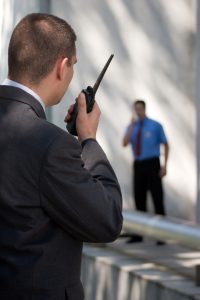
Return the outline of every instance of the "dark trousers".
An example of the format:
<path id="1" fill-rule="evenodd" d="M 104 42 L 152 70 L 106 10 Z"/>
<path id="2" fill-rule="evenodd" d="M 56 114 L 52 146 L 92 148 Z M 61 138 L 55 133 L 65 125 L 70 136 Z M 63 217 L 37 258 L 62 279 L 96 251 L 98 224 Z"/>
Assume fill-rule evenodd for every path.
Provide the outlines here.
<path id="1" fill-rule="evenodd" d="M 134 194 L 136 209 L 140 211 L 147 212 L 147 191 L 151 192 L 153 202 L 155 211 L 156 214 L 165 215 L 164 203 L 163 198 L 163 193 L 162 180 L 159 175 L 160 167 L 160 162 L 159 158 L 147 159 L 149 160 L 137 161 L 134 162 L 134 179 L 133 186 Z"/>

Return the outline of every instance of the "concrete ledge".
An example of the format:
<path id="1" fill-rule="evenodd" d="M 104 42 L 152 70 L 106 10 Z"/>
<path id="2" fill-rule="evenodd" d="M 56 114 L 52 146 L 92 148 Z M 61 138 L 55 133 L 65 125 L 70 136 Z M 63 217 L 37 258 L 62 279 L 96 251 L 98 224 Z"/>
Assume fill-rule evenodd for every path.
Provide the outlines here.
<path id="1" fill-rule="evenodd" d="M 149 261 L 158 265 L 164 266 L 178 274 L 182 275 L 182 276 L 190 278 L 191 280 L 195 280 L 195 267 L 200 264 L 200 251 L 195 250 L 178 245 L 172 242 L 167 244 L 163 246 L 156 246 L 155 241 L 145 241 L 142 243 L 126 244 L 123 239 L 119 239 L 115 242 L 107 245 L 107 247 L 112 249 L 116 252 L 120 252 L 127 256 L 132 258 L 141 259 L 145 261 Z"/>
<path id="2" fill-rule="evenodd" d="M 85 299 L 90 300 L 190 300 L 200 300 L 200 288 L 196 287 L 193 281 L 171 271 L 165 267 L 159 266 L 153 263 L 146 262 L 140 259 L 134 259 L 110 249 L 104 248 L 100 248 L 89 246 L 85 246 L 83 251 L 82 270 L 82 280 L 85 290 Z"/>

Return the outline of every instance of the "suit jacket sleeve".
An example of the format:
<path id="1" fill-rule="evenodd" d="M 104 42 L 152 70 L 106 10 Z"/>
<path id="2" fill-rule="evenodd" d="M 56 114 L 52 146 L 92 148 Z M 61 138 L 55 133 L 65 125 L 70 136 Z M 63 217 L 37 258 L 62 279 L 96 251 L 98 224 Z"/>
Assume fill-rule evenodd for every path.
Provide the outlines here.
<path id="1" fill-rule="evenodd" d="M 120 188 L 114 172 L 105 154 L 98 143 L 94 140 L 88 140 L 83 144 L 83 150 L 77 140 L 65 133 L 55 140 L 49 148 L 44 160 L 41 172 L 40 181 L 40 187 L 41 205 L 47 214 L 62 228 L 77 239 L 86 242 L 110 242 L 116 239 L 121 230 L 122 224 L 122 201 Z"/>

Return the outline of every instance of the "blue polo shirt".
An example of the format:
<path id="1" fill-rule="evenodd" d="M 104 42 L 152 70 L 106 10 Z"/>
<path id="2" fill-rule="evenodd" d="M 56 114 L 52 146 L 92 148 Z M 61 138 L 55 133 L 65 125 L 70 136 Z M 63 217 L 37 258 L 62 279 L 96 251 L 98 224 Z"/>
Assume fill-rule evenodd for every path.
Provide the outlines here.
<path id="1" fill-rule="evenodd" d="M 131 139 L 131 144 L 135 160 L 142 160 L 149 159 L 155 157 L 159 157 L 160 155 L 160 146 L 161 144 L 165 144 L 167 143 L 167 139 L 162 126 L 159 122 L 146 117 L 143 121 L 142 127 L 141 148 L 141 154 L 138 156 L 135 155 L 136 141 L 139 128 L 139 121 L 135 121 L 134 126 L 134 127 Z"/>

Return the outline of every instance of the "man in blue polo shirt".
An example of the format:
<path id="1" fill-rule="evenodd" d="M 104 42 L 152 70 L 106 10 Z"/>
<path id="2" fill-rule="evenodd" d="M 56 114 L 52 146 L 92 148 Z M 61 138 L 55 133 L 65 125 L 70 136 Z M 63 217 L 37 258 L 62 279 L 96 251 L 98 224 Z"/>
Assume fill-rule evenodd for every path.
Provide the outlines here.
<path id="1" fill-rule="evenodd" d="M 148 189 L 151 193 L 156 214 L 165 215 L 163 196 L 162 178 L 167 174 L 167 166 L 169 147 L 162 125 L 156 121 L 151 119 L 146 116 L 146 103 L 142 100 L 138 100 L 134 102 L 134 107 L 137 117 L 136 122 L 133 117 L 123 139 L 123 147 L 131 143 L 134 157 L 134 181 L 133 179 L 134 194 L 136 209 L 140 211 L 146 212 L 147 193 Z M 160 146 L 164 145 L 164 165 L 160 166 Z M 142 236 L 134 236 L 127 242 L 137 242 L 142 241 Z"/>

